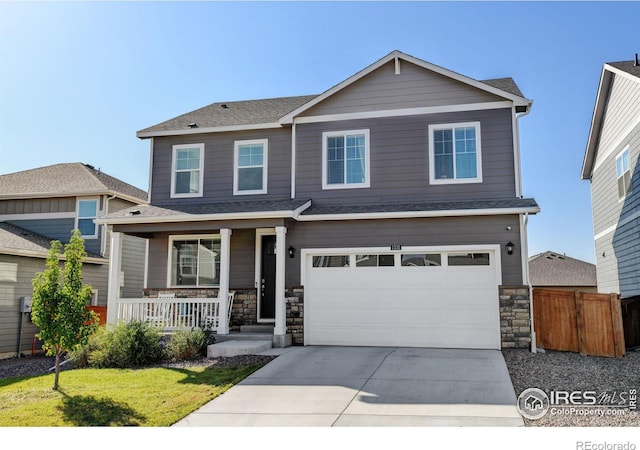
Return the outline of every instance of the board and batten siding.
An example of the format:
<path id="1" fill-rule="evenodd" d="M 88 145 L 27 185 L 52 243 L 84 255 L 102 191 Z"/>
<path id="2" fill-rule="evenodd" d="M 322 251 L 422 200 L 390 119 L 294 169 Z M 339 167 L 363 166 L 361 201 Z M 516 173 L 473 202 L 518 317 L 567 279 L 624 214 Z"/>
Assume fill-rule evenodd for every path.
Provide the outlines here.
<path id="1" fill-rule="evenodd" d="M 214 202 L 277 200 L 290 198 L 291 186 L 291 132 L 289 128 L 240 132 L 164 137 L 154 138 L 152 184 L 151 189 L 154 205 L 163 205 Z M 234 144 L 237 140 L 268 139 L 267 194 L 243 195 L 233 195 L 234 159 Z M 187 144 L 204 142 L 204 156 L 203 197 L 171 199 L 171 187 L 173 145 Z"/>
<path id="2" fill-rule="evenodd" d="M 75 197 L 63 197 L 59 198 L 48 198 L 22 199 L 0 200 L 0 215 L 19 214 L 32 214 L 36 213 L 40 214 L 61 213 L 67 212 L 74 213 L 76 204 Z"/>
<path id="3" fill-rule="evenodd" d="M 8 255 L 0 255 L 0 356 L 15 356 L 18 345 L 21 315 L 19 309 L 21 296 L 33 296 L 32 280 L 36 273 L 44 271 L 46 267 L 44 258 L 33 258 Z M 98 290 L 98 305 L 106 306 L 107 296 L 107 283 L 108 265 L 83 264 L 83 282 Z M 30 321 L 27 314 L 23 318 L 23 327 L 21 351 L 30 354 L 34 336 L 38 330 Z"/>
<path id="4" fill-rule="evenodd" d="M 297 125 L 296 168 L 296 198 L 311 198 L 316 205 L 337 204 L 386 203 L 402 202 L 515 198 L 515 188 L 514 157 L 511 116 L 511 109 L 489 110 L 400 117 L 355 120 Z M 429 184 L 429 124 L 472 122 L 479 121 L 481 130 L 482 183 L 434 185 Z M 370 134 L 370 188 L 322 190 L 322 160 L 323 132 L 368 129 Z"/>
<path id="5" fill-rule="evenodd" d="M 500 101 L 504 99 L 434 72 L 425 69 L 406 61 L 400 61 L 400 74 L 395 75 L 395 63 L 391 61 L 370 73 L 366 76 L 344 88 L 324 101 L 304 112 L 301 116 L 312 116 L 408 108 L 431 107 L 449 105 L 469 104 Z"/>

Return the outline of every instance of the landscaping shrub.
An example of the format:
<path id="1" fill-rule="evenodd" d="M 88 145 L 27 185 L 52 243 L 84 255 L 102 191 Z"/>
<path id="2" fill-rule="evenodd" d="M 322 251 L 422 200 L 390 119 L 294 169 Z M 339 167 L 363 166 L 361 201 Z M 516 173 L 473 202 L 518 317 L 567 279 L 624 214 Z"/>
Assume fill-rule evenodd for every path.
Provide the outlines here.
<path id="1" fill-rule="evenodd" d="M 198 328 L 180 330 L 171 336 L 165 348 L 165 354 L 168 360 L 182 360 L 193 359 L 201 355 L 204 347 L 206 353 L 206 339 L 205 332 L 199 328 Z"/>

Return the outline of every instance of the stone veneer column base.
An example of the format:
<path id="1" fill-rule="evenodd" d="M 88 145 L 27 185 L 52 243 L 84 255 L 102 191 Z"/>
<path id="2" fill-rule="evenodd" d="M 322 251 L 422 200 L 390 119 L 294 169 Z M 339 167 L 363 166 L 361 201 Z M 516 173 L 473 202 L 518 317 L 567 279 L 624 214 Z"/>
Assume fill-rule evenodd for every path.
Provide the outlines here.
<path id="1" fill-rule="evenodd" d="M 304 287 L 287 288 L 286 295 L 286 320 L 287 334 L 292 334 L 292 345 L 304 345 Z"/>
<path id="2" fill-rule="evenodd" d="M 528 286 L 499 286 L 499 293 L 501 344 L 502 349 L 515 348 L 529 349 L 531 345 L 531 338 L 530 291 Z"/>

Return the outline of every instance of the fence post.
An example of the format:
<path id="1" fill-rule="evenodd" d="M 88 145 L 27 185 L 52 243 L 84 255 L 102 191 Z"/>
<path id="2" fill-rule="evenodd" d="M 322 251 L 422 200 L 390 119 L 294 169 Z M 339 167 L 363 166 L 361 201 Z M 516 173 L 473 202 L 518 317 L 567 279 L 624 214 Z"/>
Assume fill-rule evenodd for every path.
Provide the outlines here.
<path id="1" fill-rule="evenodd" d="M 610 306 L 612 322 L 613 340 L 616 357 L 621 357 L 625 355 L 625 347 L 624 330 L 622 320 L 622 313 L 620 301 L 618 294 L 610 294 Z"/>
<path id="2" fill-rule="evenodd" d="M 583 300 L 581 291 L 574 291 L 574 297 L 576 314 L 577 324 L 577 332 L 579 352 L 581 356 L 587 356 L 586 341 L 586 328 L 584 316 L 583 311 Z"/>

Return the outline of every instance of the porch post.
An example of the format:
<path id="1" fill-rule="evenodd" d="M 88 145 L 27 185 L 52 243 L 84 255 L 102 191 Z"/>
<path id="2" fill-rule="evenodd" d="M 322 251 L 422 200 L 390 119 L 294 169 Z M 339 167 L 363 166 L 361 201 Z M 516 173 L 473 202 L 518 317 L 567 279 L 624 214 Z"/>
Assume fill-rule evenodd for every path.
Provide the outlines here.
<path id="1" fill-rule="evenodd" d="M 221 240 L 220 269 L 220 285 L 219 289 L 220 307 L 220 320 L 217 332 L 219 334 L 229 334 L 229 325 L 227 321 L 228 296 L 229 292 L 229 276 L 230 254 L 230 237 L 232 233 L 231 229 L 220 229 Z"/>
<path id="2" fill-rule="evenodd" d="M 120 281 L 121 265 L 122 243 L 122 233 L 118 232 L 111 232 L 110 249 L 110 257 L 108 275 L 108 287 L 107 310 L 107 324 L 117 324 L 117 311 L 118 305 L 117 303 L 120 296 Z"/>
<path id="3" fill-rule="evenodd" d="M 286 316 L 285 293 L 285 274 L 286 236 L 287 228 L 282 226 L 275 227 L 276 233 L 276 270 L 275 293 L 275 321 L 274 336 L 284 336 L 286 333 Z"/>

